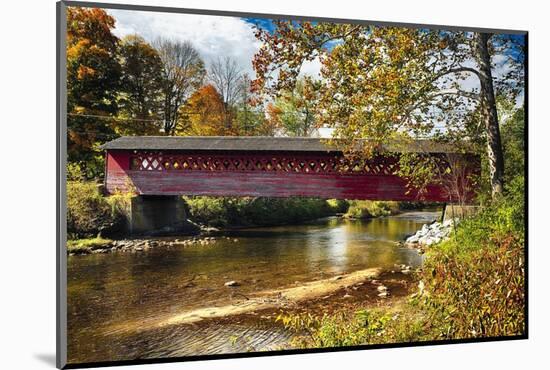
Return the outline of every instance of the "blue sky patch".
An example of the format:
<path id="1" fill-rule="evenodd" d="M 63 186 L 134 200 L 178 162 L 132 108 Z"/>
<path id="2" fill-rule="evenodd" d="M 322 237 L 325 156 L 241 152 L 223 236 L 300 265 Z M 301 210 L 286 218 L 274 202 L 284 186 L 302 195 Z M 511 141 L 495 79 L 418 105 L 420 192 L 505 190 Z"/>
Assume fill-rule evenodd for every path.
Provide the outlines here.
<path id="1" fill-rule="evenodd" d="M 268 31 L 271 33 L 275 30 L 275 26 L 272 19 L 264 18 L 243 18 L 246 22 Z"/>

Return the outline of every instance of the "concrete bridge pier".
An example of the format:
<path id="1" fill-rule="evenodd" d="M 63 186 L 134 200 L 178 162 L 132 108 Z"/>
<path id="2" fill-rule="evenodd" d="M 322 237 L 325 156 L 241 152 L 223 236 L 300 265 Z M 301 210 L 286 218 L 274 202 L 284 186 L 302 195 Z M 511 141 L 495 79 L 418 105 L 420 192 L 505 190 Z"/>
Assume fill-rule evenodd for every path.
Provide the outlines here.
<path id="1" fill-rule="evenodd" d="M 131 234 L 166 234 L 182 232 L 189 232 L 194 229 L 187 220 L 187 206 L 184 200 L 179 196 L 140 195 L 132 198 L 129 217 L 129 230 Z"/>

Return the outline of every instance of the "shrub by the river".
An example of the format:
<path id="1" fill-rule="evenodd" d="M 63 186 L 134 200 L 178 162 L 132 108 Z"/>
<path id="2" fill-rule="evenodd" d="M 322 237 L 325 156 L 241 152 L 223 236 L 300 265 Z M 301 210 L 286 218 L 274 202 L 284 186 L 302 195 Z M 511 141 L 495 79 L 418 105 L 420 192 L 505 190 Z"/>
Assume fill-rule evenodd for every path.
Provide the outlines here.
<path id="1" fill-rule="evenodd" d="M 390 311 L 379 308 L 321 316 L 309 315 L 281 315 L 278 319 L 297 333 L 294 345 L 301 347 L 326 347 L 381 343 L 391 343 L 432 340 L 522 335 L 525 331 L 524 261 L 524 186 L 522 177 L 516 177 L 508 186 L 508 195 L 471 217 L 461 221 L 451 239 L 431 247 L 428 251 L 423 270 L 416 278 L 424 285 L 422 294 L 415 293 L 409 301 L 396 303 Z"/>
<path id="2" fill-rule="evenodd" d="M 221 197 L 204 197 L 185 197 L 186 202 L 189 206 L 190 216 L 194 221 L 211 226 L 219 227 L 272 225 L 287 224 L 320 218 L 344 212 L 347 207 L 345 201 L 330 201 L 314 198 L 279 198 Z"/>
<path id="3" fill-rule="evenodd" d="M 351 201 L 345 217 L 358 219 L 379 217 L 382 216 L 386 216 L 398 213 L 400 209 L 399 202 L 391 201 L 380 201 L 358 200 Z"/>
<path id="4" fill-rule="evenodd" d="M 453 238 L 436 246 L 428 252 L 422 277 L 426 283 L 426 289 L 429 293 L 424 302 L 428 309 L 442 318 L 440 328 L 442 335 L 452 338 L 501 336 L 522 334 L 525 329 L 524 262 L 524 226 L 523 177 L 518 177 L 509 184 L 509 195 L 482 211 L 477 215 L 462 222 Z"/>
<path id="5" fill-rule="evenodd" d="M 331 210 L 335 213 L 340 214 L 345 214 L 348 210 L 350 206 L 350 205 L 349 201 L 340 199 L 330 199 L 326 201 Z"/>
<path id="6" fill-rule="evenodd" d="M 285 327 L 295 332 L 291 345 L 300 348 L 315 348 L 349 346 L 368 344 L 401 343 L 435 339 L 430 322 L 422 312 L 416 312 L 405 302 L 394 303 L 392 311 L 382 308 L 364 309 L 353 312 L 343 310 L 331 315 L 326 314 L 321 316 L 309 314 L 289 315 L 278 315 L 277 321 L 282 322 Z"/>
<path id="7" fill-rule="evenodd" d="M 107 233 L 115 233 L 118 229 L 122 228 L 125 222 L 124 213 L 127 208 L 129 196 L 123 195 L 116 195 L 108 197 L 104 197 L 100 192 L 97 184 L 93 182 L 75 181 L 67 181 L 67 230 L 69 239 L 96 237 L 100 232 Z"/>

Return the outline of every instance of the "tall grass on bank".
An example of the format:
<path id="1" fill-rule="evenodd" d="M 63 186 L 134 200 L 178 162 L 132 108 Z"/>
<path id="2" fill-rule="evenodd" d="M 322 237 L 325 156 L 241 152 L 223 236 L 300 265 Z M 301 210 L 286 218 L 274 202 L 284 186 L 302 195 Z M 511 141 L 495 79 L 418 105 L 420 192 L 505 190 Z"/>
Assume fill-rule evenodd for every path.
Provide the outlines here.
<path id="1" fill-rule="evenodd" d="M 294 345 L 304 348 L 313 347 L 327 347 L 382 343 L 393 343 L 430 340 L 455 339 L 522 335 L 525 331 L 524 309 L 525 305 L 524 286 L 525 282 L 524 259 L 524 223 L 523 178 L 519 177 L 510 182 L 508 194 L 476 215 L 461 222 L 452 238 L 432 247 L 428 251 L 423 270 L 417 277 L 423 287 L 421 292 L 417 291 L 406 301 L 396 302 L 391 309 L 368 308 L 354 312 L 343 311 L 332 315 L 280 315 L 278 320 L 297 333 Z"/>
<path id="2" fill-rule="evenodd" d="M 129 205 L 132 194 L 117 194 L 107 197 L 103 196 L 100 191 L 97 183 L 85 181 L 67 181 L 67 230 L 69 239 L 86 238 L 94 237 L 103 232 L 110 234 L 123 231 L 126 220 L 125 214 L 129 209 Z"/>

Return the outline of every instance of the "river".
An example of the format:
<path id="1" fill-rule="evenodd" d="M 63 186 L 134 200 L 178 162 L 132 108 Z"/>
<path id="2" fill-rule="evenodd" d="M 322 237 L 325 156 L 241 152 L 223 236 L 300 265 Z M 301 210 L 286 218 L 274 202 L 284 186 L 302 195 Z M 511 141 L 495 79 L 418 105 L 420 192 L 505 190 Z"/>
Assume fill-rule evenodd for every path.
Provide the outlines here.
<path id="1" fill-rule="evenodd" d="M 421 211 L 370 220 L 347 220 L 339 218 L 328 218 L 300 225 L 247 229 L 221 233 L 213 244 L 150 250 L 136 253 L 122 252 L 68 257 L 68 363 L 78 363 L 146 358 L 282 349 L 290 334 L 270 320 L 263 319 L 228 322 L 221 325 L 215 322 L 157 327 L 151 324 L 157 317 L 167 317 L 194 309 L 231 304 L 236 299 L 261 291 L 287 287 L 374 267 L 390 270 L 397 264 L 420 266 L 423 258 L 414 250 L 399 247 L 396 242 L 419 229 L 422 225 L 439 217 L 440 213 L 435 211 Z M 229 281 L 236 281 L 241 285 L 229 288 L 223 285 Z M 125 323 L 132 323 L 132 330 L 120 330 L 130 326 Z"/>

